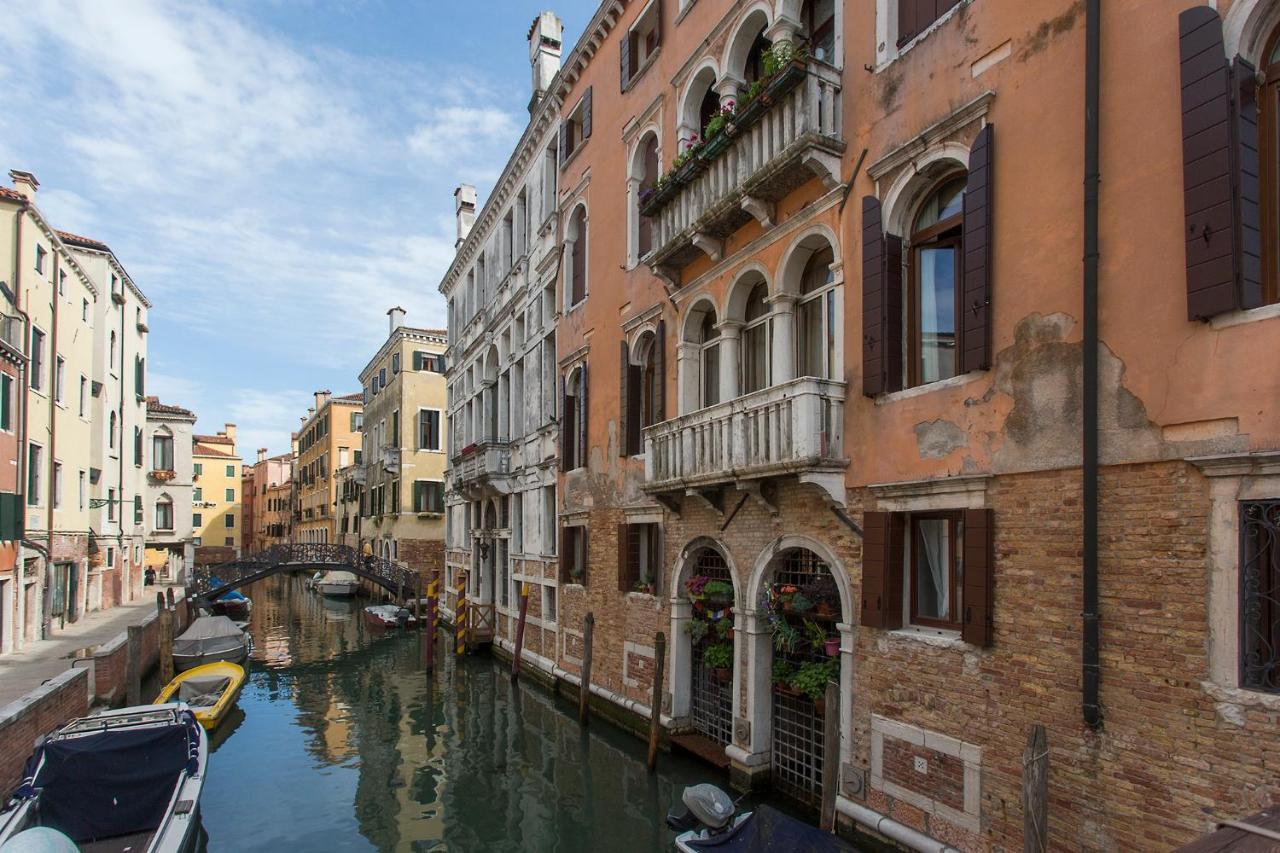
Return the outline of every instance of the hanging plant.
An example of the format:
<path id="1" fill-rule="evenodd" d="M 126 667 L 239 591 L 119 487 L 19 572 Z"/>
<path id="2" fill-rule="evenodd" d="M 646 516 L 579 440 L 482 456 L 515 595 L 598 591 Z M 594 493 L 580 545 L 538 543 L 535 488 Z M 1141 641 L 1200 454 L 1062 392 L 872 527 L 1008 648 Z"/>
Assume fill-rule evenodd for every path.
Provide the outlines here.
<path id="1" fill-rule="evenodd" d="M 827 683 L 837 677 L 839 672 L 839 664 L 837 660 L 830 659 L 822 662 L 807 662 L 800 665 L 797 669 L 790 682 L 792 688 L 815 702 L 825 697 Z"/>
<path id="2" fill-rule="evenodd" d="M 780 652 L 789 654 L 795 652 L 801 640 L 801 635 L 798 629 L 784 620 L 780 621 L 774 625 L 773 636 L 774 649 Z"/>
<path id="3" fill-rule="evenodd" d="M 708 601 L 717 603 L 724 602 L 731 602 L 734 597 L 734 589 L 731 582 L 720 580 L 713 580 L 706 583 L 703 588 L 703 593 Z"/>
<path id="4" fill-rule="evenodd" d="M 703 665 L 709 669 L 732 668 L 732 646 L 728 643 L 714 643 L 706 647 L 703 652 Z"/>
<path id="5" fill-rule="evenodd" d="M 789 686 L 791 680 L 795 673 L 795 665 L 785 659 L 778 659 L 773 662 L 771 677 L 772 683 L 777 686 Z"/>
<path id="6" fill-rule="evenodd" d="M 707 635 L 709 629 L 710 623 L 703 619 L 697 618 L 692 618 L 685 623 L 685 629 L 694 645 L 699 644 Z"/>

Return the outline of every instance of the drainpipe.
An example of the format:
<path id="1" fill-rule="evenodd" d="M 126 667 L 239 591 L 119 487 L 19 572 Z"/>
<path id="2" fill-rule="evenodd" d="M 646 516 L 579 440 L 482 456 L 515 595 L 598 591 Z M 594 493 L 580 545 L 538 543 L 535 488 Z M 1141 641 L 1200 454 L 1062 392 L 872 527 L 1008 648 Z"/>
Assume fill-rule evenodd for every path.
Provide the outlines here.
<path id="1" fill-rule="evenodd" d="M 20 409 L 17 419 L 18 428 L 16 437 L 17 473 L 15 491 L 18 495 L 24 536 L 27 509 L 26 498 L 26 444 L 28 424 L 27 396 L 29 388 L 29 366 L 26 357 L 29 357 L 30 319 L 21 306 L 21 268 L 22 226 L 28 204 L 24 202 L 17 211 L 15 233 L 12 291 L 15 312 L 24 320 L 22 342 L 24 357 L 19 365 L 20 375 L 16 396 Z M 24 547 L 26 543 L 24 539 L 17 545 L 15 571 L 17 586 L 15 593 L 20 598 L 23 615 L 21 636 L 15 638 L 14 646 L 25 639 L 26 630 L 33 615 L 26 612 L 26 580 Z"/>
<path id="2" fill-rule="evenodd" d="M 49 435 L 47 468 L 48 472 L 47 529 L 47 546 L 49 552 L 46 579 L 57 574 L 53 570 L 54 534 L 54 479 L 56 451 L 56 415 L 57 407 L 54 401 L 54 389 L 52 380 L 47 388 L 49 415 L 48 423 Z M 52 318 L 49 336 L 49 364 L 55 366 L 55 375 L 58 349 L 58 317 L 60 300 L 58 290 L 60 266 L 58 252 L 51 252 L 53 260 L 52 273 Z M 52 593 L 51 584 L 46 581 L 45 594 L 46 603 L 44 621 L 44 634 L 46 638 L 52 626 L 51 601 Z M 66 604 L 64 600 L 63 625 L 66 620 Z"/>
<path id="3" fill-rule="evenodd" d="M 1083 684 L 1082 711 L 1085 724 L 1095 731 L 1103 726 L 1099 701 L 1100 685 L 1100 648 L 1098 570 L 1098 470 L 1099 458 L 1098 405 L 1098 270 L 1100 33 L 1100 0 L 1086 0 L 1085 130 L 1083 320 L 1083 627 L 1082 670 Z"/>
<path id="4" fill-rule="evenodd" d="M 910 827 L 869 808 L 841 796 L 837 796 L 836 803 L 837 812 L 874 831 L 913 850 L 923 853 L 960 853 L 956 848 L 936 840 Z"/>
<path id="5" fill-rule="evenodd" d="M 123 546 L 124 540 L 124 498 L 123 479 L 125 448 L 124 442 L 125 430 L 124 408 L 125 390 L 125 366 L 126 362 L 125 349 L 125 325 L 126 313 L 124 304 L 125 281 L 122 273 L 120 283 L 122 300 L 119 305 L 120 315 L 120 348 L 121 362 L 119 378 L 118 411 L 119 444 L 117 445 L 118 459 L 118 480 L 117 499 L 120 503 L 117 510 L 117 528 L 118 534 L 117 549 L 121 564 L 120 572 L 122 593 L 127 588 L 129 579 L 128 562 Z M 114 301 L 114 293 L 110 298 Z"/>

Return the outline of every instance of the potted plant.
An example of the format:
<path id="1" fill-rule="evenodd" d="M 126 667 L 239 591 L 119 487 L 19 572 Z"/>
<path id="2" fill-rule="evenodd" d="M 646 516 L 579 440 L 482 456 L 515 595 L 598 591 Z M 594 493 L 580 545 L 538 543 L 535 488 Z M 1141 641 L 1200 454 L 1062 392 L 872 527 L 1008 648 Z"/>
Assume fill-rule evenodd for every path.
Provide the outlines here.
<path id="1" fill-rule="evenodd" d="M 778 652 L 789 653 L 794 652 L 801 639 L 800 633 L 798 629 L 784 620 L 780 620 L 774 625 L 773 636 L 774 647 Z"/>
<path id="2" fill-rule="evenodd" d="M 834 579 L 829 574 L 823 574 L 813 578 L 801 587 L 801 592 L 814 603 L 814 611 L 817 615 L 828 618 L 833 618 L 837 615 L 839 604 L 839 592 Z"/>
<path id="3" fill-rule="evenodd" d="M 654 592 L 653 585 L 643 580 L 637 580 L 633 586 L 633 591 L 642 593 L 651 594 Z"/>
<path id="4" fill-rule="evenodd" d="M 806 618 L 803 621 L 803 625 L 805 636 L 813 650 L 820 653 L 824 651 L 828 637 L 824 627 L 812 619 Z"/>
<path id="5" fill-rule="evenodd" d="M 697 645 L 705 638 L 709 629 L 709 624 L 706 620 L 699 618 L 692 618 L 685 623 L 685 631 L 689 634 L 692 644 Z"/>
<path id="6" fill-rule="evenodd" d="M 813 603 L 803 593 L 797 592 L 786 602 L 784 609 L 786 612 L 801 615 L 808 613 L 813 608 Z"/>
<path id="7" fill-rule="evenodd" d="M 734 590 L 731 582 L 720 580 L 711 580 L 704 585 L 703 592 L 709 604 L 715 605 L 720 604 L 731 604 L 734 597 Z"/>
<path id="8" fill-rule="evenodd" d="M 703 652 L 703 663 L 709 672 L 711 678 L 719 683 L 725 683 L 730 679 L 733 662 L 733 649 L 731 643 L 721 642 L 708 645 Z"/>
<path id="9" fill-rule="evenodd" d="M 829 660 L 822 662 L 805 662 L 798 667 L 789 684 L 796 692 L 807 697 L 814 702 L 820 715 L 825 712 L 825 696 L 827 683 L 838 675 L 838 661 Z"/>
<path id="10" fill-rule="evenodd" d="M 788 693 L 792 692 L 790 685 L 790 681 L 795 673 L 795 666 L 789 661 L 785 659 L 778 659 L 773 662 L 771 678 L 772 683 L 776 688 Z"/>

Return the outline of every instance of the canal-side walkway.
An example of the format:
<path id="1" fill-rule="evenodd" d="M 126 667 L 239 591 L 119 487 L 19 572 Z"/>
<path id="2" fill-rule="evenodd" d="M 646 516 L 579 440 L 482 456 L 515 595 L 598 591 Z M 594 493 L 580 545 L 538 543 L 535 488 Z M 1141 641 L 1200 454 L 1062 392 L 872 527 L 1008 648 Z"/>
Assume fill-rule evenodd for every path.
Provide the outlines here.
<path id="1" fill-rule="evenodd" d="M 146 593 L 136 601 L 122 604 L 105 611 L 95 611 L 83 616 L 76 622 L 57 629 L 51 638 L 34 642 L 22 650 L 0 657 L 0 708 L 19 699 L 71 667 L 78 651 L 107 643 L 126 630 L 128 626 L 138 624 L 156 611 L 155 592 L 165 592 L 167 587 L 146 587 Z M 184 590 L 174 586 L 174 598 L 181 598 Z"/>

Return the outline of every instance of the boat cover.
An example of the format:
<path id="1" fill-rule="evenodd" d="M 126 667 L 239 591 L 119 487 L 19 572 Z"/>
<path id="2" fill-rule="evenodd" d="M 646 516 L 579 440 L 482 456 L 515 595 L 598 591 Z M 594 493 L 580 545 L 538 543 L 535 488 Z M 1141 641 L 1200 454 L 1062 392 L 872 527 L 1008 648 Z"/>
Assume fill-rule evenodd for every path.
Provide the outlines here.
<path id="1" fill-rule="evenodd" d="M 216 600 L 230 602 L 243 600 L 247 597 L 237 590 L 230 590 L 218 596 Z M 210 576 L 210 586 L 212 590 L 225 585 L 221 579 L 215 576 Z"/>
<path id="2" fill-rule="evenodd" d="M 173 655 L 194 657 L 227 650 L 243 644 L 244 632 L 228 617 L 219 615 L 202 617 L 196 619 L 187 630 L 173 641 Z"/>
<path id="3" fill-rule="evenodd" d="M 39 792 L 40 823 L 62 831 L 78 843 L 155 830 L 162 824 L 180 775 L 189 769 L 192 735 L 186 723 L 165 726 L 111 731 L 45 742 L 32 758 L 38 762 L 35 778 L 28 784 Z"/>
<path id="4" fill-rule="evenodd" d="M 336 570 L 325 572 L 319 583 L 357 583 L 359 579 L 354 573 L 346 571 Z"/>
<path id="5" fill-rule="evenodd" d="M 764 853 L 783 850 L 805 851 L 809 853 L 855 853 L 856 849 L 834 835 L 790 817 L 767 805 L 760 805 L 749 818 L 730 831 L 711 839 L 684 842 L 690 849 L 715 851 L 719 853 Z"/>
<path id="6" fill-rule="evenodd" d="M 230 687 L 231 679 L 223 676 L 186 677 L 179 684 L 176 699 L 186 703 L 192 707 L 211 707 L 215 705 L 222 695 Z"/>

